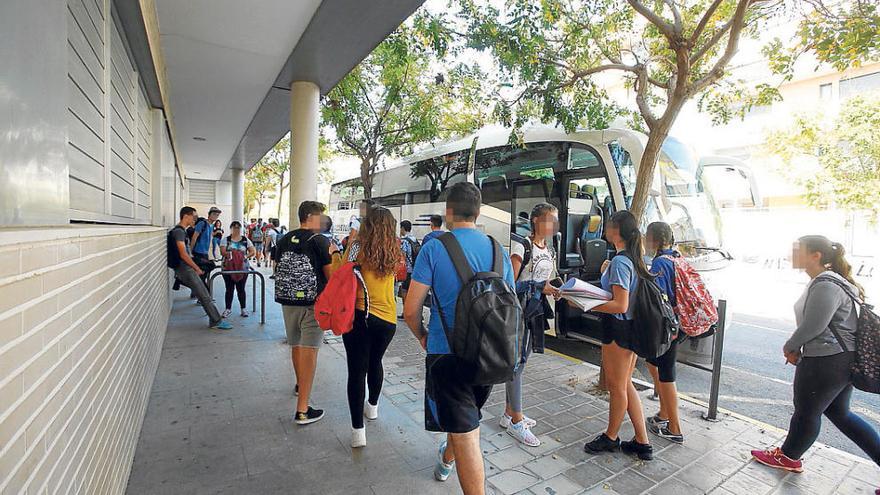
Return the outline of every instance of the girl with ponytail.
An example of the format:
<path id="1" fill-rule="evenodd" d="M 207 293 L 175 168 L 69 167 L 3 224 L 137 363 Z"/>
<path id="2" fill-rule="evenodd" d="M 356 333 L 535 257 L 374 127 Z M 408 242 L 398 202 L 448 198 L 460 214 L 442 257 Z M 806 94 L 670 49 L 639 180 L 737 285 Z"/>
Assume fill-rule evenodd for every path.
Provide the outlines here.
<path id="1" fill-rule="evenodd" d="M 606 228 L 606 239 L 617 249 L 617 255 L 603 265 L 601 281 L 602 288 L 612 293 L 612 299 L 592 310 L 604 314 L 602 345 L 602 363 L 610 396 L 608 425 L 606 431 L 584 446 L 585 452 L 593 454 L 621 450 L 630 455 L 636 455 L 643 460 L 652 460 L 653 450 L 649 442 L 644 414 L 639 396 L 632 382 L 632 376 L 637 360 L 632 339 L 633 327 L 639 323 L 633 321 L 635 305 L 629 303 L 637 288 L 638 277 L 653 278 L 643 261 L 643 242 L 637 219 L 629 211 L 620 211 L 611 216 Z M 621 442 L 618 435 L 626 413 L 630 416 L 635 432 L 635 438 L 630 441 Z"/>
<path id="2" fill-rule="evenodd" d="M 843 246 L 822 236 L 802 236 L 795 245 L 792 255 L 793 267 L 804 271 L 812 278 L 804 293 L 794 306 L 797 328 L 782 349 L 787 362 L 797 366 L 793 385 L 795 410 L 790 422 L 789 432 L 782 446 L 764 451 L 754 450 L 751 454 L 761 463 L 775 468 L 796 472 L 803 471 L 801 456 L 812 446 L 819 434 L 823 414 L 842 432 L 880 466 L 880 437 L 873 427 L 850 410 L 850 401 L 853 388 L 851 371 L 855 357 L 855 335 L 857 327 L 857 308 L 849 294 L 864 298 L 864 291 L 853 279 Z"/>

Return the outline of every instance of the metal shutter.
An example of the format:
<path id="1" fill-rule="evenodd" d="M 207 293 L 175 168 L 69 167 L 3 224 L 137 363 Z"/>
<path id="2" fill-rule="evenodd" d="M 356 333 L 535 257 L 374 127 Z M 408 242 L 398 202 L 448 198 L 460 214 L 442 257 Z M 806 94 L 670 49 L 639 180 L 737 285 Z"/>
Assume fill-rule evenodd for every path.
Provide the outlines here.
<path id="1" fill-rule="evenodd" d="M 188 193 L 189 203 L 211 204 L 213 205 L 216 201 L 216 194 L 215 181 L 192 179 L 188 179 L 188 183 L 187 187 Z"/>

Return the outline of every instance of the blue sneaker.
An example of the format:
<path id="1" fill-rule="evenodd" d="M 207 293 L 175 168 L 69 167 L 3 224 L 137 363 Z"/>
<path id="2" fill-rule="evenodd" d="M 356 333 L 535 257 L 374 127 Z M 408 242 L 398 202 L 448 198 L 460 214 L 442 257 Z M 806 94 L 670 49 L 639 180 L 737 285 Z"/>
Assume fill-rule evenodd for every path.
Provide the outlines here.
<path id="1" fill-rule="evenodd" d="M 445 482 L 453 471 L 455 464 L 454 460 L 448 464 L 443 461 L 443 457 L 448 443 L 445 441 L 440 444 L 438 455 L 438 461 L 434 471 L 434 476 L 437 481 Z"/>
<path id="2" fill-rule="evenodd" d="M 220 330 L 230 330 L 234 327 L 233 326 L 232 324 L 225 320 L 221 320 L 218 324 L 213 327 L 214 328 Z"/>

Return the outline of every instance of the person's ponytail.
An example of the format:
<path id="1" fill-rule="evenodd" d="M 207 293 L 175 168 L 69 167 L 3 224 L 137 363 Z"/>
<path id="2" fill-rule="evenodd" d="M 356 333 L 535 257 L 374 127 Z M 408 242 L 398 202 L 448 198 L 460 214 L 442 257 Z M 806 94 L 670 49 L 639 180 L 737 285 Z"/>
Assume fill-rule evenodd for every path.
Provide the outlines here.
<path id="1" fill-rule="evenodd" d="M 853 279 L 852 272 L 852 268 L 845 256 L 846 252 L 844 246 L 836 242 L 831 242 L 830 246 L 831 250 L 829 263 L 830 269 L 846 280 L 851 284 L 856 287 L 861 298 L 864 299 L 865 295 L 864 288 Z"/>
<path id="2" fill-rule="evenodd" d="M 651 274 L 644 261 L 643 237 L 639 229 L 638 223 L 634 215 L 628 211 L 624 210 L 616 213 L 611 216 L 610 221 L 617 227 L 621 237 L 625 243 L 625 248 L 633 263 L 639 277 L 651 280 L 655 278 L 655 275 Z"/>

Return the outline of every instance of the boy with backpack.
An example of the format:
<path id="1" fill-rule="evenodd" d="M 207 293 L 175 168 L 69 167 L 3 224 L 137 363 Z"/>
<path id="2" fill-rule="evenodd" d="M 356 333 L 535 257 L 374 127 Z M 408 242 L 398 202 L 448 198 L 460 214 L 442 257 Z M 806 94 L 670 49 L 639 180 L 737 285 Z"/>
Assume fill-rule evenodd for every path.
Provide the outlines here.
<path id="1" fill-rule="evenodd" d="M 401 250 L 404 255 L 404 260 L 406 267 L 406 275 L 405 279 L 401 281 L 400 287 L 398 292 L 400 299 L 405 300 L 406 296 L 411 280 L 414 265 L 421 248 L 420 244 L 412 234 L 412 224 L 409 220 L 405 220 L 400 223 L 400 234 Z"/>
<path id="2" fill-rule="evenodd" d="M 275 276 L 275 300 L 282 305 L 282 312 L 297 385 L 294 390 L 298 395 L 294 421 L 302 426 L 323 419 L 324 411 L 312 408 L 309 404 L 311 390 L 317 364 L 317 354 L 323 340 L 323 333 L 315 318 L 314 306 L 316 300 L 325 287 L 331 271 L 331 248 L 325 236 L 320 235 L 321 217 L 325 209 L 324 204 L 314 201 L 304 201 L 299 205 L 298 213 L 300 228 L 287 233 L 277 242 L 276 253 L 278 258 Z"/>
<path id="3" fill-rule="evenodd" d="M 188 253 L 186 244 L 187 238 L 186 230 L 194 225 L 198 217 L 195 208 L 185 206 L 180 210 L 179 223 L 167 233 L 167 267 L 174 269 L 177 281 L 191 289 L 193 293 L 198 299 L 209 318 L 209 327 L 224 330 L 232 329 L 232 325 L 223 319 L 213 302 L 206 286 L 200 277 L 204 275 L 204 272 Z"/>
<path id="4" fill-rule="evenodd" d="M 484 471 L 479 432 L 481 409 L 492 390 L 492 384 L 509 382 L 520 357 L 519 345 L 523 336 L 522 309 L 516 297 L 510 259 L 498 243 L 475 227 L 482 200 L 479 189 L 468 181 L 450 187 L 446 205 L 447 222 L 452 231 L 423 246 L 416 261 L 404 310 L 406 323 L 427 353 L 426 365 L 425 421 L 427 430 L 447 433 L 447 440 L 440 445 L 434 479 L 445 481 L 457 464 L 460 485 L 465 495 L 484 494 Z M 426 329 L 422 320 L 422 308 L 429 290 L 433 291 L 430 323 Z"/>

